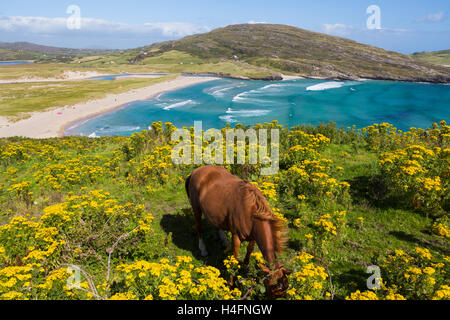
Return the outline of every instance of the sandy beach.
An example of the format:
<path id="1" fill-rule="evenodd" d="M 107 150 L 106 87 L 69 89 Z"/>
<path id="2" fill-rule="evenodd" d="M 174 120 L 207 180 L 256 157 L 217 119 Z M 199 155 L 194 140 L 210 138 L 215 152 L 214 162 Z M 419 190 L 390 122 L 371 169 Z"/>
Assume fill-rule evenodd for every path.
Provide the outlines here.
<path id="1" fill-rule="evenodd" d="M 17 79 L 12 80 L 6 79 L 0 79 L 0 84 L 17 83 L 22 83 L 45 82 L 51 82 L 72 81 L 76 81 L 85 80 L 94 77 L 105 76 L 108 74 L 104 74 L 94 71 L 64 71 L 61 77 L 56 78 L 48 78 L 28 77 L 24 77 Z"/>
<path id="2" fill-rule="evenodd" d="M 305 79 L 304 77 L 295 75 L 289 75 L 281 74 L 281 75 L 283 79 L 283 81 L 294 80 L 301 79 Z"/>
<path id="3" fill-rule="evenodd" d="M 93 100 L 71 106 L 66 106 L 52 109 L 48 111 L 31 113 L 29 118 L 16 122 L 10 122 L 6 117 L 0 117 L 0 137 L 8 137 L 19 136 L 33 138 L 44 138 L 59 137 L 63 136 L 66 128 L 78 121 L 112 110 L 130 102 L 148 99 L 160 93 L 173 90 L 200 83 L 219 79 L 214 77 L 179 76 L 175 79 L 119 94 L 111 94 L 101 99 Z"/>

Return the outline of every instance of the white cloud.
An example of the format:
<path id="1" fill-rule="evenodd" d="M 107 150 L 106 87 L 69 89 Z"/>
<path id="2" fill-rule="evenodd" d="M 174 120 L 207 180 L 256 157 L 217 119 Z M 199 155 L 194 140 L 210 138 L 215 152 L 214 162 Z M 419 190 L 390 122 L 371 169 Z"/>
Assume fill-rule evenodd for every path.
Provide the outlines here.
<path id="1" fill-rule="evenodd" d="M 171 37 L 181 37 L 194 34 L 199 33 L 207 32 L 211 30 L 211 28 L 205 26 L 201 26 L 189 23 L 179 22 L 158 22 L 156 23 L 145 23 L 144 26 L 147 30 L 161 31 L 164 36 Z"/>
<path id="2" fill-rule="evenodd" d="M 251 20 L 251 21 L 248 22 L 248 24 L 267 24 L 267 22 L 260 22 Z"/>
<path id="3" fill-rule="evenodd" d="M 446 17 L 446 16 L 445 12 L 441 12 L 437 13 L 431 13 L 424 17 L 419 18 L 414 21 L 417 23 L 428 23 L 439 22 L 443 21 Z"/>
<path id="4" fill-rule="evenodd" d="M 402 35 L 407 33 L 411 33 L 411 30 L 406 29 L 394 28 L 383 28 L 370 30 L 366 28 L 359 28 L 349 25 L 348 25 L 338 23 L 334 24 L 323 24 L 321 32 L 333 35 L 347 37 L 353 36 L 372 35 L 376 34 L 381 35 Z"/>
<path id="5" fill-rule="evenodd" d="M 342 36 L 351 34 L 355 29 L 353 26 L 346 25 L 344 24 L 337 23 L 335 24 L 324 24 L 321 30 L 325 33 L 337 35 L 342 35 Z"/>
<path id="6" fill-rule="evenodd" d="M 182 22 L 150 22 L 139 25 L 132 25 L 125 23 L 114 22 L 105 20 L 90 18 L 81 18 L 81 29 L 77 30 L 69 30 L 66 18 L 55 18 L 22 16 L 0 16 L 0 31 L 14 32 L 18 34 L 21 33 L 25 34 L 28 33 L 48 35 L 69 35 L 73 34 L 110 35 L 114 34 L 119 37 L 128 36 L 147 36 L 165 38 L 181 37 L 197 33 L 210 31 L 209 27 Z"/>

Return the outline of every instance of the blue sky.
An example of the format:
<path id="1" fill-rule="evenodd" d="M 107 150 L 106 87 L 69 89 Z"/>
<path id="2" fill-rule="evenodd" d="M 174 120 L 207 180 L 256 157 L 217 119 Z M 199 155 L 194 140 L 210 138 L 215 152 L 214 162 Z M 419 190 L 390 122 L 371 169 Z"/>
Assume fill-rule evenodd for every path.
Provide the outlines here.
<path id="1" fill-rule="evenodd" d="M 186 35 L 207 31 L 232 24 L 260 22 L 286 24 L 314 31 L 329 33 L 387 49 L 407 53 L 422 51 L 450 49 L 450 1 L 446 0 L 389 0 L 352 0 L 333 1 L 329 0 L 306 1 L 298 0 L 239 0 L 216 1 L 212 0 L 192 0 L 188 1 L 174 0 L 136 0 L 116 1 L 94 0 L 48 1 L 0 0 L 0 41 L 26 41 L 57 46 L 87 48 L 129 48 L 146 45 L 156 42 L 180 38 Z M 381 13 L 381 30 L 368 30 L 365 23 L 369 17 L 365 10 L 371 5 L 378 5 Z M 71 15 L 66 12 L 69 5 L 76 5 L 80 8 L 81 18 L 81 30 L 68 30 L 66 19 Z"/>

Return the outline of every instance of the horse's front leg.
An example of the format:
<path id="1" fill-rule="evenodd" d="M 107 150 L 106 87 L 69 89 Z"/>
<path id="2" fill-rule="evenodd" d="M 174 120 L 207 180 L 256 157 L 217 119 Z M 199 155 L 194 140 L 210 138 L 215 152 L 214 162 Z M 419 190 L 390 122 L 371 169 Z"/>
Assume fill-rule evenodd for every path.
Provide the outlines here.
<path id="1" fill-rule="evenodd" d="M 233 256 L 234 256 L 237 261 L 238 259 L 240 246 L 241 244 L 241 242 L 238 236 L 239 235 L 233 234 L 232 239 L 232 248 Z M 231 286 L 233 285 L 233 277 L 231 276 L 228 283 L 230 287 Z"/>
<path id="2" fill-rule="evenodd" d="M 238 236 L 239 235 L 233 234 L 232 243 L 232 248 L 233 256 L 238 260 L 240 246 L 241 244 L 241 242 Z"/>

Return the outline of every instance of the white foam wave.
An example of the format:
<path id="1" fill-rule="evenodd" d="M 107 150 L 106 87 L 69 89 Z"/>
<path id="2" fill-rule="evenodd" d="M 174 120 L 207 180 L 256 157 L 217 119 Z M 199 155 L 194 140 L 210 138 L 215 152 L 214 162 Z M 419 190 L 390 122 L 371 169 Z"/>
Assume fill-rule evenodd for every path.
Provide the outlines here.
<path id="1" fill-rule="evenodd" d="M 282 92 L 284 87 L 285 88 L 290 86 L 292 85 L 284 84 L 270 84 L 259 88 L 258 88 L 251 90 L 242 92 L 233 97 L 232 101 L 235 102 L 241 102 L 251 100 L 254 102 L 261 103 L 269 102 L 263 99 L 256 99 L 262 94 L 272 94 Z"/>
<path id="2" fill-rule="evenodd" d="M 306 90 L 311 91 L 319 91 L 332 89 L 350 86 L 352 87 L 357 86 L 363 84 L 363 82 L 359 81 L 343 81 L 339 82 L 335 81 L 330 81 L 332 82 L 326 82 L 307 87 Z M 357 91 L 353 88 L 351 88 L 351 91 Z"/>
<path id="3" fill-rule="evenodd" d="M 256 97 L 260 97 L 255 93 L 258 93 L 254 90 L 246 92 L 244 92 L 239 94 L 234 97 L 233 96 L 232 102 L 238 103 L 242 103 L 246 102 L 247 103 L 264 104 L 271 103 L 271 101 L 266 100 L 259 98 L 259 99 Z"/>
<path id="4" fill-rule="evenodd" d="M 233 119 L 233 116 L 231 115 L 222 115 L 224 116 L 219 116 L 219 120 L 220 119 L 223 121 L 227 123 L 234 123 L 238 122 L 237 120 Z"/>
<path id="5" fill-rule="evenodd" d="M 240 82 L 238 84 L 234 84 L 230 85 L 231 84 L 223 85 L 222 85 L 206 89 L 203 91 L 206 93 L 216 97 L 223 97 L 225 92 L 236 88 L 245 87 L 246 85 L 246 83 Z"/>
<path id="6" fill-rule="evenodd" d="M 164 110 L 168 110 L 179 107 L 191 104 L 196 104 L 193 100 L 189 99 L 189 100 L 184 101 L 171 104 L 163 108 Z"/>
<path id="7" fill-rule="evenodd" d="M 211 95 L 216 96 L 223 96 L 223 92 L 230 90 L 236 87 L 227 87 L 225 88 L 218 89 L 212 92 L 211 91 Z"/>
<path id="8" fill-rule="evenodd" d="M 259 89 L 261 91 L 263 91 L 268 89 L 279 88 L 287 87 L 289 85 L 283 84 L 269 84 L 271 85 L 267 85 Z"/>
<path id="9" fill-rule="evenodd" d="M 235 102 L 237 102 L 242 101 L 247 99 L 243 96 L 249 92 L 243 92 L 241 93 L 240 93 L 233 97 L 232 101 Z"/>
<path id="10" fill-rule="evenodd" d="M 259 109 L 253 110 L 232 110 L 231 108 L 227 108 L 229 109 L 225 112 L 228 114 L 233 114 L 238 115 L 241 117 L 250 117 L 261 116 L 266 115 L 272 111 L 268 110 Z"/>
<path id="11" fill-rule="evenodd" d="M 327 90 L 331 89 L 338 88 L 342 87 L 344 84 L 344 82 L 324 82 L 326 83 L 321 83 L 307 87 L 306 90 L 309 91 L 318 91 Z"/>
<path id="12" fill-rule="evenodd" d="M 126 132 L 137 131 L 141 129 L 141 127 L 139 126 L 116 126 L 112 127 L 106 127 L 102 128 L 99 130 L 98 131 L 103 133 L 120 132 Z M 95 133 L 96 132 L 92 133 L 95 134 Z"/>

